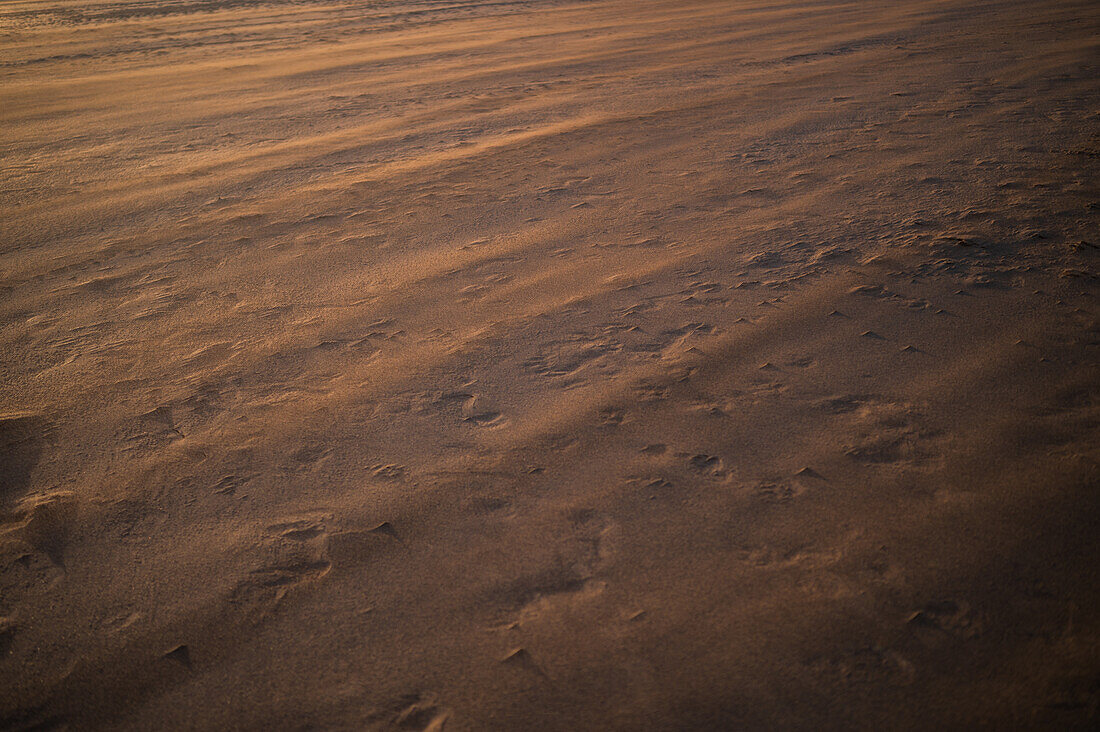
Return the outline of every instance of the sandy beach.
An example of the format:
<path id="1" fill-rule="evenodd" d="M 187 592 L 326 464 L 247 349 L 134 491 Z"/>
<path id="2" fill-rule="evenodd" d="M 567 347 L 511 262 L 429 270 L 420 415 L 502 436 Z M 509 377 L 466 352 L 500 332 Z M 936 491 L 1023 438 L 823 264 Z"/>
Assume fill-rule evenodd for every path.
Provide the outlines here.
<path id="1" fill-rule="evenodd" d="M 1100 8 L 1088 0 L 912 0 L 908 2 L 816 0 L 6 0 L 0 3 L 0 730 L 546 730 L 1095 729 L 1100 712 Z"/>

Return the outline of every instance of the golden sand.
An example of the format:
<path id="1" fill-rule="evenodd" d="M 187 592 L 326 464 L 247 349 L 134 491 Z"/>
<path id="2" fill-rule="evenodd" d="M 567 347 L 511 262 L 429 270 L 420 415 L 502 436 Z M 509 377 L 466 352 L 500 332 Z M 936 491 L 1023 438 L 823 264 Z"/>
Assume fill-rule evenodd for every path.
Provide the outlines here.
<path id="1" fill-rule="evenodd" d="M 1063 728 L 1095 724 L 1100 695 L 1100 496 L 1098 213 L 1100 206 L 1100 5 L 1087 1 L 602 0 L 303 2 L 224 0 L 12 0 L 0 4 L 0 724 L 7 729 L 301 729 L 542 730 Z"/>

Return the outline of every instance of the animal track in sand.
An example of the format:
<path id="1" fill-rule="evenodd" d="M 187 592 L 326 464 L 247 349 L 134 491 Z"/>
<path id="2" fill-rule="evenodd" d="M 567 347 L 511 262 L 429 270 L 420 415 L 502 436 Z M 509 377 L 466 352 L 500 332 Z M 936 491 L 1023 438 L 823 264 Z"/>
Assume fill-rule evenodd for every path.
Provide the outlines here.
<path id="1" fill-rule="evenodd" d="M 579 341 L 567 341 L 553 344 L 541 353 L 524 362 L 523 367 L 529 372 L 544 376 L 555 377 L 571 375 L 588 365 L 597 361 L 602 357 L 619 349 L 616 345 L 603 342 L 583 340 Z"/>
<path id="2" fill-rule="evenodd" d="M 836 555 L 814 550 L 811 546 L 802 544 L 784 548 L 768 544 L 736 544 L 731 547 L 739 560 L 759 568 L 778 569 L 785 569 L 793 567 L 800 567 L 804 569 L 819 569 L 827 567 L 836 561 Z"/>
<path id="3" fill-rule="evenodd" d="M 403 479 L 408 471 L 404 465 L 390 464 L 376 464 L 371 469 L 372 475 L 378 478 L 391 481 L 395 481 Z"/>
<path id="4" fill-rule="evenodd" d="M 106 620 L 101 624 L 104 631 L 111 634 L 118 634 L 135 625 L 143 619 L 144 615 L 139 612 L 134 611 L 130 612 L 124 612 L 117 615 Z"/>
<path id="5" fill-rule="evenodd" d="M 923 310 L 936 308 L 933 304 L 922 298 L 910 298 L 900 294 L 882 285 L 874 284 L 866 284 L 854 287 L 849 290 L 849 294 L 858 296 L 871 298 L 893 303 L 909 309 Z"/>
<path id="6" fill-rule="evenodd" d="M 48 558 L 55 566 L 63 567 L 64 551 L 76 517 L 77 503 L 74 493 L 61 491 L 52 493 L 26 496 L 2 517 L 4 522 L 0 527 L 0 538 L 15 539 Z"/>
<path id="7" fill-rule="evenodd" d="M 254 476 L 248 475 L 244 475 L 228 474 L 219 479 L 212 488 L 212 493 L 223 495 L 234 495 L 239 488 L 247 483 Z"/>
<path id="8" fill-rule="evenodd" d="M 0 659 L 4 658 L 7 654 L 11 646 L 18 625 L 12 617 L 0 616 Z"/>
<path id="9" fill-rule="evenodd" d="M 914 611 L 907 617 L 906 622 L 911 628 L 938 631 L 962 638 L 972 638 L 981 633 L 982 625 L 972 612 L 968 603 L 951 599 L 929 601 L 918 610 Z"/>
<path id="10" fill-rule="evenodd" d="M 490 410 L 477 412 L 464 417 L 463 421 L 473 424 L 479 427 L 486 427 L 500 424 L 503 419 L 503 415 L 499 412 Z"/>
<path id="11" fill-rule="evenodd" d="M 448 720 L 452 715 L 451 710 L 443 707 L 434 694 L 419 692 L 404 695 L 368 714 L 365 720 L 371 725 L 368 729 L 374 729 L 374 724 L 381 724 L 390 729 L 409 730 L 416 730 L 420 732 L 442 732 Z"/>
<path id="12" fill-rule="evenodd" d="M 500 664 L 510 667 L 523 670 L 544 678 L 547 676 L 542 669 L 535 661 L 533 657 L 527 649 L 523 647 L 511 649 L 504 657 L 500 659 Z"/>
<path id="13" fill-rule="evenodd" d="M 847 414 L 856 411 L 864 404 L 874 399 L 874 397 L 861 395 L 848 395 L 844 396 L 827 398 L 817 403 L 817 406 L 824 411 L 834 414 Z"/>
<path id="14" fill-rule="evenodd" d="M 189 646 L 185 645 L 179 645 L 163 654 L 163 657 L 176 662 L 187 668 L 191 668 L 191 655 Z"/>
<path id="15" fill-rule="evenodd" d="M 570 528 L 555 545 L 554 557 L 541 568 L 500 583 L 492 590 L 496 603 L 514 615 L 515 621 L 521 623 L 554 614 L 575 603 L 582 602 L 603 592 L 604 584 L 597 577 L 600 568 L 606 563 L 613 553 L 615 526 L 601 517 L 599 513 L 590 509 L 580 508 L 567 511 Z"/>
<path id="16" fill-rule="evenodd" d="M 445 392 L 436 399 L 435 404 L 446 411 L 456 409 L 458 415 L 463 422 L 480 427 L 487 427 L 500 425 L 505 421 L 505 417 L 500 411 L 486 406 L 480 401 L 480 397 L 474 393 L 462 391 Z"/>
<path id="17" fill-rule="evenodd" d="M 57 564 L 44 553 L 36 550 L 16 535 L 6 536 L 4 530 L 0 528 L 0 602 L 4 612 L 14 613 L 10 619 L 13 623 L 18 620 L 18 611 L 23 597 L 30 593 L 55 586 L 66 574 L 64 567 Z M 18 626 L 13 624 L 9 629 L 9 637 L 14 636 Z"/>
<path id="18" fill-rule="evenodd" d="M 99 522 L 122 541 L 131 542 L 143 542 L 156 535 L 159 529 L 169 515 L 150 501 L 125 498 L 100 506 Z"/>
<path id="19" fill-rule="evenodd" d="M 626 410 L 618 407 L 606 407 L 599 410 L 597 417 L 598 425 L 606 427 L 615 427 L 622 424 L 626 415 Z"/>
<path id="20" fill-rule="evenodd" d="M 786 259 L 781 252 L 763 252 L 753 256 L 746 261 L 746 266 L 750 268 L 761 268 L 767 270 L 778 268 L 788 263 Z"/>
<path id="21" fill-rule="evenodd" d="M 784 481 L 764 481 L 751 488 L 751 494 L 758 501 L 770 504 L 784 504 L 789 502 L 799 495 L 804 492 L 804 488 L 796 483 Z"/>
<path id="22" fill-rule="evenodd" d="M 37 465 L 49 431 L 44 421 L 36 415 L 28 414 L 8 414 L 0 416 L 0 509 L 4 503 L 17 497 L 29 486 L 33 470 Z"/>
<path id="23" fill-rule="evenodd" d="M 921 413 L 912 405 L 873 395 L 846 395 L 824 399 L 816 403 L 818 408 L 845 421 L 850 435 L 845 442 L 844 451 L 850 458 L 867 465 L 908 464 L 916 465 L 925 461 L 931 456 L 930 441 L 939 433 L 927 426 Z"/>
<path id="24" fill-rule="evenodd" d="M 290 455 L 291 460 L 296 463 L 306 466 L 310 466 L 317 463 L 329 453 L 329 448 L 322 444 L 318 443 L 312 443 L 303 446 Z"/>
<path id="25" fill-rule="evenodd" d="M 125 430 L 124 434 L 127 441 L 135 448 L 157 447 L 178 439 L 184 436 L 176 427 L 171 407 L 162 405 L 140 415 Z"/>
<path id="26" fill-rule="evenodd" d="M 865 403 L 854 413 L 858 420 L 855 426 L 857 435 L 845 451 L 848 456 L 860 462 L 871 464 L 894 464 L 906 462 L 915 464 L 924 460 L 929 454 L 926 444 L 927 438 L 933 437 L 936 433 L 925 427 L 919 414 L 911 405 L 882 401 Z"/>
<path id="27" fill-rule="evenodd" d="M 691 322 L 674 329 L 664 331 L 664 335 L 676 338 L 698 335 L 704 336 L 709 335 L 713 335 L 717 332 L 714 326 L 703 322 Z"/>
<path id="28" fill-rule="evenodd" d="M 258 548 L 262 558 L 258 567 L 252 570 L 238 583 L 229 600 L 248 612 L 259 612 L 261 617 L 272 609 L 294 587 L 323 576 L 329 572 L 331 563 L 328 557 L 328 534 L 321 522 L 310 519 L 300 519 L 268 526 Z"/>
<path id="29" fill-rule="evenodd" d="M 724 461 L 719 457 L 703 453 L 678 452 L 674 456 L 685 460 L 688 468 L 692 473 L 711 478 L 727 478 L 728 472 L 724 467 Z"/>
<path id="30" fill-rule="evenodd" d="M 820 657 L 810 661 L 809 667 L 824 679 L 846 685 L 873 685 L 885 683 L 896 686 L 904 686 L 912 683 L 917 673 L 912 663 L 896 651 L 876 645 L 873 645 L 839 652 L 825 657 Z"/>
<path id="31" fill-rule="evenodd" d="M 510 508 L 511 504 L 508 500 L 493 496 L 475 496 L 468 501 L 469 510 L 476 515 L 487 516 L 503 511 Z"/>
<path id="32" fill-rule="evenodd" d="M 485 298 L 492 293 L 492 288 L 484 284 L 476 284 L 463 287 L 459 291 L 458 300 L 468 303 Z"/>
<path id="33" fill-rule="evenodd" d="M 369 528 L 361 529 L 350 529 L 335 531 L 325 537 L 325 558 L 329 561 L 333 572 L 360 572 L 362 567 L 376 558 L 401 549 L 405 543 L 399 531 L 387 520 Z"/>
<path id="34" fill-rule="evenodd" d="M 668 458 L 653 455 L 659 466 L 652 470 L 624 475 L 623 482 L 628 486 L 638 491 L 641 496 L 647 497 L 652 500 L 681 500 L 686 492 L 678 489 L 683 488 L 685 484 L 690 487 L 698 484 L 700 477 L 685 470 L 684 464 L 668 464 Z"/>
<path id="35" fill-rule="evenodd" d="M 647 379 L 641 381 L 633 386 L 632 389 L 636 397 L 639 402 L 648 403 L 657 402 L 666 399 L 669 393 L 668 387 L 660 379 Z"/>
<path id="36" fill-rule="evenodd" d="M 544 570 L 527 574 L 505 583 L 498 592 L 498 598 L 505 606 L 515 609 L 521 618 L 538 611 L 541 605 L 545 605 L 545 600 L 561 595 L 571 595 L 581 592 L 589 585 L 588 570 L 582 565 L 578 565 L 563 558 L 558 565 Z"/>
<path id="37" fill-rule="evenodd" d="M 1095 2 L 756 3 L 523 0 L 512 2 L 303 3 L 299 0 L 113 0 L 103 3 L 9 3 L 0 64 L 20 82 L 5 92 L 3 296 L 6 408 L 38 411 L 57 431 L 8 453 L 0 418 L 0 640 L 0 719 L 16 727 L 447 729 L 811 727 L 1079 723 L 1098 707 L 1092 620 L 1063 633 L 1066 606 L 1092 614 L 1088 545 L 1097 399 L 1043 420 L 1034 413 L 1063 382 L 1088 387 L 1099 331 L 1067 323 L 1082 288 L 1096 292 L 1096 255 L 1066 248 L 1095 229 L 1097 168 Z M 67 487 L 79 498 L 56 551 L 5 534 L 21 500 Z M 1028 599 L 1016 586 L 1012 560 L 1031 561 L 1051 596 Z M 963 599 L 989 614 L 988 633 L 971 643 L 954 635 L 972 619 Z M 975 225 L 989 245 L 928 241 Z M 948 295 L 968 273 L 1006 287 Z M 680 385 L 669 369 L 690 363 L 700 370 Z M 1024 249 L 1027 227 L 1050 232 L 1046 241 Z M 490 622 L 520 615 L 524 626 L 498 632 Z M 930 302 L 957 310 L 957 318 L 934 316 Z M 1010 346 L 1017 336 L 1041 343 L 1042 350 Z"/>

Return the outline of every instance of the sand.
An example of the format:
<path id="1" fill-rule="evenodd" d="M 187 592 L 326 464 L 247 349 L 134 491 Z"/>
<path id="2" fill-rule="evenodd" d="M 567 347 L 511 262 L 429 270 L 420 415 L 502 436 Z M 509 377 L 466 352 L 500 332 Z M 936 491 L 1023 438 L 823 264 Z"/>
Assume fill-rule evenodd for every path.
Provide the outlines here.
<path id="1" fill-rule="evenodd" d="M 10 0 L 0 5 L 0 724 L 5 729 L 394 729 L 443 730 L 1091 728 L 1100 706 L 1100 300 L 1100 5 L 1089 1 L 528 0 L 522 1 Z"/>

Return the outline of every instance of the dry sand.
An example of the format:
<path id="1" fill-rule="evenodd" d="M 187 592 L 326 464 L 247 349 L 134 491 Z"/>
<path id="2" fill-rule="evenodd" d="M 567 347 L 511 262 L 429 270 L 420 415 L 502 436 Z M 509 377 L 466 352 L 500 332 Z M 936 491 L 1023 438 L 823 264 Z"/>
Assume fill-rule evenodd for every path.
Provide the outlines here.
<path id="1" fill-rule="evenodd" d="M 1091 727 L 1100 701 L 1100 424 L 1098 238 L 1100 215 L 1100 6 L 1090 0 L 849 2 L 591 0 L 306 2 L 250 0 L 12 0 L 0 4 L 0 455 L 0 719 L 5 728 L 546 730 Z"/>

